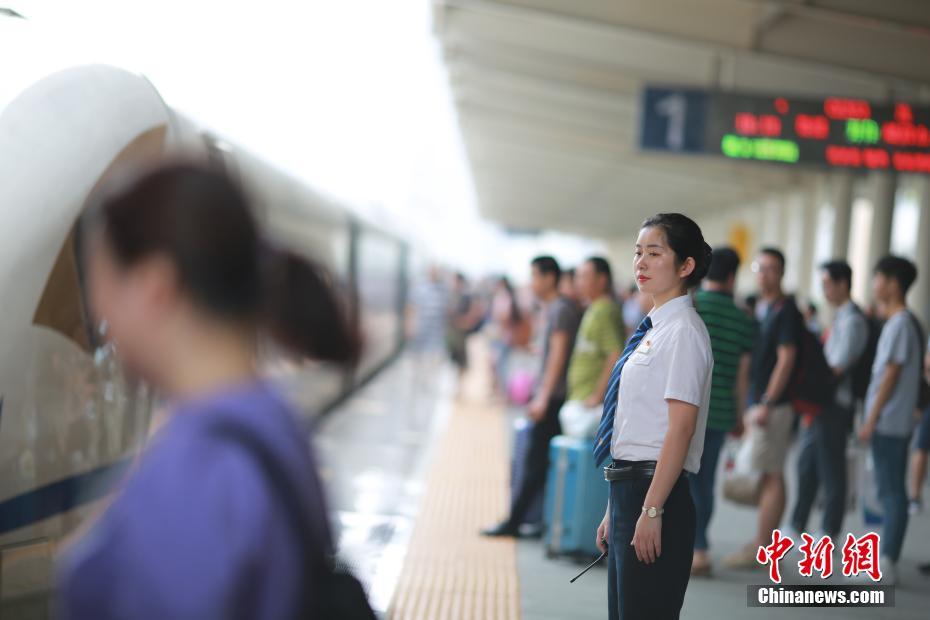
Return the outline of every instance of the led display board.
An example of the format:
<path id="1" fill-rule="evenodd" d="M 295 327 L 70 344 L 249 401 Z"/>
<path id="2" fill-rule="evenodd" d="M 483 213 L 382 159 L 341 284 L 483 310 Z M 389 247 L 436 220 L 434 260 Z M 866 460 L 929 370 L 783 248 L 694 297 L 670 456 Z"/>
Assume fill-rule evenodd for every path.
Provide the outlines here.
<path id="1" fill-rule="evenodd" d="M 930 173 L 930 107 L 913 105 L 903 102 L 880 104 L 859 99 L 830 97 L 821 100 L 668 87 L 648 87 L 644 90 L 640 143 L 642 149 L 678 152 L 713 154 L 733 159 L 758 161 L 789 165 L 813 165 L 835 168 Z"/>

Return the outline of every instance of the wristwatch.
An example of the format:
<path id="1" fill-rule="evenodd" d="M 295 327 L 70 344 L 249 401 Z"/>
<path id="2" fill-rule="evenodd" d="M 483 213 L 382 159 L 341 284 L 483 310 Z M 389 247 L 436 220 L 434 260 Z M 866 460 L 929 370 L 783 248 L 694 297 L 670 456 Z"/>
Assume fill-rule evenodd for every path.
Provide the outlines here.
<path id="1" fill-rule="evenodd" d="M 759 404 L 765 406 L 771 405 L 771 401 L 767 394 L 763 394 L 760 398 L 759 400 Z"/>
<path id="2" fill-rule="evenodd" d="M 643 506 L 642 511 L 643 513 L 647 514 L 648 517 L 652 518 L 656 518 L 664 513 L 664 508 L 649 507 Z"/>

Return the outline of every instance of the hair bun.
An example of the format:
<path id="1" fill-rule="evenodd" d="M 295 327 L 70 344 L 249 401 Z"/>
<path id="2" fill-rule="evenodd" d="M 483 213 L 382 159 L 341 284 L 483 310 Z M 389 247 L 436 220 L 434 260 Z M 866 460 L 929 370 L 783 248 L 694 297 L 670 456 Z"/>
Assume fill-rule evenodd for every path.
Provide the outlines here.
<path id="1" fill-rule="evenodd" d="M 712 247 L 703 240 L 703 252 L 699 260 L 696 260 L 696 265 L 691 280 L 695 285 L 705 278 L 709 271 L 712 258 Z"/>

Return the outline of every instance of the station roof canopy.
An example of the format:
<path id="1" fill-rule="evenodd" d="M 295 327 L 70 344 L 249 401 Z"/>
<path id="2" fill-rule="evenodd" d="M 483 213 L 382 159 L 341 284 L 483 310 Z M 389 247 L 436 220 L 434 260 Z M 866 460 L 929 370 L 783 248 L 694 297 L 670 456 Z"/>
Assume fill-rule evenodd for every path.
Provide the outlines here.
<path id="1" fill-rule="evenodd" d="M 930 2 L 923 0 L 469 0 L 434 0 L 435 27 L 443 52 L 482 215 L 517 229 L 555 229 L 605 237 L 631 234 L 646 215 L 661 211 L 704 212 L 736 206 L 802 183 L 811 173 L 787 166 L 732 161 L 706 156 L 685 156 L 644 153 L 637 147 L 640 92 L 644 84 L 666 84 L 809 97 L 843 96 L 882 101 L 896 99 L 927 102 L 930 95 Z"/>

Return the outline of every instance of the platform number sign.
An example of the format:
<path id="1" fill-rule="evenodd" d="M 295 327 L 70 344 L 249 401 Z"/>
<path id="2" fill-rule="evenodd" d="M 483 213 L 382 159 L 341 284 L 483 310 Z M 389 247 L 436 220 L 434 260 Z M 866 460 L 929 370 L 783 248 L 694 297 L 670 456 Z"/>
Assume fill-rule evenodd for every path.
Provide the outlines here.
<path id="1" fill-rule="evenodd" d="M 681 152 L 701 152 L 704 146 L 706 93 L 699 90 L 676 88 L 646 88 L 643 93 L 643 101 L 640 143 L 642 149 Z"/>
<path id="2" fill-rule="evenodd" d="M 702 90 L 685 87 L 649 86 L 642 91 L 641 149 L 674 153 L 699 153 L 767 164 L 888 171 L 930 174 L 930 106 L 899 101 L 878 103 L 849 97 L 800 98 L 781 95 Z"/>

